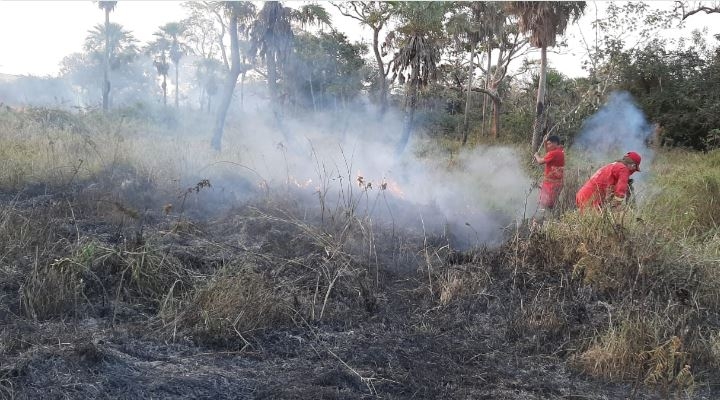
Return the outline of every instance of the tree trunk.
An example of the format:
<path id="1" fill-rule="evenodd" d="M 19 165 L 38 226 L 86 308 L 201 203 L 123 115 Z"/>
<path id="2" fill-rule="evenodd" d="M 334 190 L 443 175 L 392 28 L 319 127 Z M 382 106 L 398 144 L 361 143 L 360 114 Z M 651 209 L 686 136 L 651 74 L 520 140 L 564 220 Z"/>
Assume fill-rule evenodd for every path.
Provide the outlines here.
<path id="1" fill-rule="evenodd" d="M 385 75 L 384 65 L 381 54 L 379 50 L 379 32 L 382 27 L 378 27 L 373 29 L 373 49 L 376 59 L 378 66 L 378 78 L 380 86 L 380 115 L 384 115 L 386 111 L 387 107 L 387 81 Z"/>
<path id="2" fill-rule="evenodd" d="M 244 84 L 246 76 L 246 72 L 243 72 L 241 76 L 240 95 L 240 107 L 241 111 L 244 111 Z"/>
<path id="3" fill-rule="evenodd" d="M 419 81 L 419 66 L 413 67 L 412 77 L 410 83 L 409 103 L 406 110 L 402 136 L 400 141 L 397 146 L 396 153 L 399 155 L 403 153 L 409 141 L 412 131 L 414 119 L 414 115 L 417 101 L 417 96 Z"/>
<path id="4" fill-rule="evenodd" d="M 501 104 L 498 98 L 492 98 L 493 102 L 493 117 L 492 135 L 493 139 L 498 139 L 499 135 L 500 125 L 500 112 Z"/>
<path id="5" fill-rule="evenodd" d="M 491 79 L 491 71 L 492 63 L 491 58 L 492 54 L 491 41 L 488 37 L 487 44 L 488 59 L 487 62 L 487 70 L 485 82 L 485 87 L 488 91 L 490 85 L 489 83 Z M 486 121 L 485 122 L 486 116 L 486 108 L 488 102 L 484 101 L 483 106 L 483 129 L 484 129 Z M 487 99 L 490 97 L 486 94 L 485 99 Z"/>
<path id="6" fill-rule="evenodd" d="M 313 111 L 316 112 L 317 112 L 317 107 L 316 100 L 314 92 L 312 76 L 312 73 L 310 73 L 309 81 L 311 97 L 313 106 Z"/>
<path id="7" fill-rule="evenodd" d="M 268 87 L 270 98 L 270 102 L 274 110 L 277 104 L 278 100 L 277 73 L 277 69 L 275 55 L 275 51 L 269 51 L 266 57 L 267 67 L 267 71 Z"/>
<path id="8" fill-rule="evenodd" d="M 244 111 L 244 84 L 246 76 L 246 71 L 243 71 L 241 76 L 240 95 L 240 107 L 241 111 Z M 247 60 L 247 59 L 244 55 L 243 58 L 243 64 L 245 64 Z"/>
<path id="9" fill-rule="evenodd" d="M 547 47 L 543 46 L 541 49 L 541 57 L 540 72 L 536 105 L 536 111 L 533 129 L 533 133 L 531 145 L 531 151 L 534 153 L 540 148 L 541 142 L 545 125 L 546 112 L 545 107 L 546 78 L 547 60 Z"/>
<path id="10" fill-rule="evenodd" d="M 109 108 L 110 79 L 110 71 L 109 73 L 110 65 L 109 32 L 110 18 L 109 20 L 110 8 L 105 8 L 105 44 L 104 67 L 104 76 L 102 97 L 103 105 L 103 111 L 107 112 Z"/>
<path id="11" fill-rule="evenodd" d="M 486 48 L 488 56 L 487 62 L 487 66 L 485 80 L 485 89 L 489 91 L 489 83 L 491 75 L 491 68 L 492 64 L 491 59 L 491 45 L 490 40 L 488 37 Z M 481 132 L 484 137 L 485 134 L 486 119 L 487 105 L 487 101 L 489 96 L 486 93 L 483 97 L 482 116 L 482 127 Z"/>
<path id="12" fill-rule="evenodd" d="M 163 75 L 163 82 L 161 86 L 163 90 L 163 103 L 166 108 L 167 104 L 167 88 L 166 75 Z"/>
<path id="13" fill-rule="evenodd" d="M 474 42 L 471 46 L 470 60 L 468 70 L 468 78 L 465 109 L 464 112 L 462 144 L 464 146 L 466 145 L 468 137 L 468 132 L 469 124 L 468 115 L 470 108 L 471 92 L 473 76 L 474 69 L 474 65 L 473 61 L 475 54 L 475 47 Z"/>
<path id="14" fill-rule="evenodd" d="M 227 76 L 223 89 L 221 102 L 218 108 L 211 143 L 212 146 L 215 150 L 220 151 L 225 121 L 228 109 L 232 100 L 233 92 L 239 75 L 241 71 L 239 52 L 239 46 L 237 30 L 237 12 L 233 6 L 230 21 L 230 25 L 229 29 L 231 46 L 231 56 L 232 64 Z"/>
<path id="15" fill-rule="evenodd" d="M 179 62 L 175 64 L 175 105 L 176 109 L 179 108 L 179 82 L 178 77 L 179 79 L 179 71 L 178 73 L 179 66 Z"/>
<path id="16" fill-rule="evenodd" d="M 499 96 L 497 92 L 496 84 L 491 86 L 492 90 L 488 90 L 483 88 L 473 88 L 472 90 L 482 93 L 491 99 L 493 106 L 493 111 L 492 132 L 493 138 L 497 139 L 499 133 L 500 125 L 500 112 L 502 104 L 502 100 Z"/>

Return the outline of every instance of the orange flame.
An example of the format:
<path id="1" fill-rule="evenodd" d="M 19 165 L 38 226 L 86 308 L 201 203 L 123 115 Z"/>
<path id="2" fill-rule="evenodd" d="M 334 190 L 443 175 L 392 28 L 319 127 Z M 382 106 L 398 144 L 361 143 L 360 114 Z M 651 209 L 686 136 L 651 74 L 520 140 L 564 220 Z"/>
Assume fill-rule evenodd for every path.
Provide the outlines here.
<path id="1" fill-rule="evenodd" d="M 405 198 L 405 194 L 402 189 L 397 182 L 396 182 L 392 180 L 384 179 L 382 184 L 381 185 L 381 190 L 387 190 L 391 193 L 397 197 L 404 199 Z"/>

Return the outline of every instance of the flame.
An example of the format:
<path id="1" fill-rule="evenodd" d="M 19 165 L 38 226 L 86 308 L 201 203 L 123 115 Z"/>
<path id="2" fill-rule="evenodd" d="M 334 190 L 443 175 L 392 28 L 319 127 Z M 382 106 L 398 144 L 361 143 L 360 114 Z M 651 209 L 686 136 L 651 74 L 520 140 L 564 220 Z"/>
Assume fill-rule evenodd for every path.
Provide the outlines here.
<path id="1" fill-rule="evenodd" d="M 394 180 L 383 179 L 383 181 L 381 185 L 381 190 L 386 190 L 393 194 L 393 195 L 402 199 L 403 199 L 405 198 L 405 194 L 402 189 L 397 182 L 393 181 Z"/>
<path id="2" fill-rule="evenodd" d="M 387 190 L 396 197 L 403 198 L 405 197 L 405 194 L 397 182 L 386 178 L 383 178 L 378 188 L 381 192 Z M 367 179 L 362 172 L 358 169 L 356 180 L 357 183 L 360 188 L 367 190 L 373 189 L 373 182 Z"/>

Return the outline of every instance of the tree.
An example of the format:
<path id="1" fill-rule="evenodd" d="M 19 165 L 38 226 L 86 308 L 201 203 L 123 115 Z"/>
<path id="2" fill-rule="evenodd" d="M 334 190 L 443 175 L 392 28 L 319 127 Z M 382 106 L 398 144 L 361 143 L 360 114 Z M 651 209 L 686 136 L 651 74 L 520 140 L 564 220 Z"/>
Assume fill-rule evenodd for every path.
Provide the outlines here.
<path id="1" fill-rule="evenodd" d="M 304 6 L 299 10 L 294 10 L 283 6 L 280 2 L 270 1 L 264 4 L 250 30 L 250 47 L 249 51 L 252 57 L 257 56 L 266 63 L 268 88 L 271 106 L 276 116 L 279 111 L 279 93 L 278 80 L 289 63 L 289 58 L 293 49 L 294 35 L 292 28 L 292 21 L 302 24 L 331 25 L 329 14 L 321 7 L 316 5 Z"/>
<path id="2" fill-rule="evenodd" d="M 122 66 L 126 65 L 135 60 L 139 52 L 137 45 L 138 41 L 131 32 L 127 30 L 121 25 L 117 23 L 111 23 L 107 26 L 98 24 L 88 31 L 88 35 L 85 40 L 83 48 L 90 56 L 104 64 L 106 61 L 110 71 L 116 70 Z"/>
<path id="3" fill-rule="evenodd" d="M 649 4 L 641 2 L 628 2 L 623 4 L 607 3 L 603 18 L 597 17 L 592 24 L 595 36 L 595 42 L 586 40 L 584 33 L 580 31 L 589 58 L 583 62 L 583 69 L 586 69 L 591 80 L 594 84 L 584 98 L 586 102 L 591 102 L 595 109 L 599 108 L 608 91 L 617 86 L 618 72 L 627 62 L 628 51 L 641 48 L 658 36 L 665 30 L 674 29 L 677 21 L 677 15 L 672 11 L 659 8 L 652 8 Z"/>
<path id="4" fill-rule="evenodd" d="M 620 88 L 629 91 L 650 119 L 663 128 L 663 136 L 658 138 L 666 145 L 683 146 L 701 150 L 707 150 L 720 147 L 718 132 L 720 125 L 720 83 L 717 78 L 720 68 L 720 49 L 709 50 L 702 36 L 697 30 L 690 38 L 692 42 L 687 48 L 685 42 L 675 49 L 670 49 L 663 40 L 653 40 L 643 48 L 627 51 L 627 63 L 619 69 Z"/>
<path id="5" fill-rule="evenodd" d="M 149 43 L 145 49 L 145 53 L 154 58 L 153 65 L 155 66 L 158 76 L 162 77 L 162 81 L 161 86 L 163 94 L 163 105 L 167 106 L 167 77 L 170 65 L 167 59 L 167 56 L 171 46 L 169 41 L 165 37 L 159 36 L 156 33 L 157 38 Z"/>
<path id="6" fill-rule="evenodd" d="M 190 48 L 183 42 L 182 38 L 186 29 L 184 24 L 177 22 L 170 22 L 160 27 L 160 29 L 153 34 L 159 38 L 158 43 L 166 47 L 163 52 L 166 50 L 174 66 L 175 72 L 175 107 L 179 108 L 179 64 L 183 55 L 190 52 Z"/>
<path id="7" fill-rule="evenodd" d="M 343 15 L 352 18 L 369 27 L 373 32 L 372 46 L 378 71 L 376 82 L 379 92 L 380 114 L 383 115 L 387 108 L 388 102 L 387 96 L 388 88 L 387 78 L 391 68 L 390 64 L 385 65 L 379 41 L 379 35 L 381 31 L 388 23 L 394 12 L 393 3 L 389 2 L 379 2 L 375 1 L 363 2 L 352 1 L 346 2 L 332 3 Z"/>
<path id="8" fill-rule="evenodd" d="M 441 2 L 434 2 L 420 3 L 408 2 L 398 4 L 398 14 L 400 18 L 400 25 L 396 30 L 398 38 L 398 50 L 393 59 L 393 72 L 402 76 L 408 69 L 410 78 L 406 80 L 406 105 L 402 136 L 396 148 L 398 154 L 404 152 L 411 136 L 417 104 L 418 92 L 436 78 L 437 66 L 440 57 L 439 44 L 443 34 L 443 17 L 447 6 Z"/>
<path id="9" fill-rule="evenodd" d="M 716 13 L 720 13 L 720 2 L 716 1 L 709 5 L 703 4 L 703 2 L 700 2 L 691 6 L 688 2 L 683 0 L 684 1 L 675 1 L 676 5 L 676 10 L 681 10 L 682 14 L 682 21 L 695 14 L 702 12 L 706 14 Z"/>
<path id="10" fill-rule="evenodd" d="M 132 34 L 117 23 L 110 23 L 107 33 L 104 25 L 98 24 L 89 31 L 84 44 L 82 53 L 75 53 L 65 57 L 61 63 L 61 74 L 73 82 L 73 85 L 82 89 L 89 104 L 102 102 L 103 90 L 106 86 L 103 79 L 106 62 L 110 73 L 110 84 L 114 87 L 111 104 L 120 104 L 133 98 L 138 99 L 145 98 L 152 90 L 153 81 L 147 75 L 148 68 L 153 69 L 151 61 L 139 57 L 138 42 Z M 97 91 L 97 96 L 93 95 L 93 91 Z"/>
<path id="11" fill-rule="evenodd" d="M 345 35 L 332 29 L 329 33 L 322 32 L 317 35 L 302 33 L 296 36 L 295 53 L 293 60 L 293 68 L 289 69 L 287 77 L 293 95 L 293 104 L 311 107 L 316 112 L 319 108 L 328 108 L 339 104 L 346 105 L 347 101 L 360 94 L 363 88 L 363 82 L 367 80 L 365 62 L 362 57 L 367 51 L 367 46 L 360 44 L 351 44 Z"/>
<path id="12" fill-rule="evenodd" d="M 189 16 L 181 22 L 185 28 L 184 33 L 184 38 L 186 43 L 193 53 L 202 58 L 211 58 L 220 57 L 220 54 L 223 50 L 223 37 L 226 30 L 225 23 L 220 13 L 216 14 L 217 10 L 222 8 L 222 4 L 217 2 L 182 2 L 182 6 L 189 9 Z"/>
<path id="13" fill-rule="evenodd" d="M 250 67 L 240 62 L 240 52 L 238 34 L 238 25 L 240 18 L 255 9 L 251 2 L 224 2 L 225 10 L 229 19 L 228 30 L 230 35 L 231 55 L 231 64 L 224 83 L 221 101 L 217 111 L 211 144 L 213 148 L 219 151 L 221 150 L 221 144 L 227 112 L 231 102 L 238 76 Z"/>
<path id="14" fill-rule="evenodd" d="M 495 40 L 497 41 L 495 49 L 497 53 L 494 64 L 489 64 L 488 69 L 484 71 L 486 76 L 486 91 L 483 92 L 491 99 L 493 106 L 491 136 L 497 140 L 500 130 L 500 112 L 502 104 L 502 100 L 500 90 L 502 84 L 508 75 L 509 66 L 511 62 L 521 57 L 526 55 L 529 50 L 529 43 L 528 39 L 522 37 L 512 16 L 501 13 L 497 15 L 498 20 L 503 21 L 496 34 Z M 525 68 L 518 68 L 511 76 L 518 75 L 524 73 Z"/>
<path id="15" fill-rule="evenodd" d="M 185 21 L 187 28 L 186 34 L 187 41 L 195 53 L 205 58 L 214 58 L 219 57 L 226 70 L 230 69 L 225 42 L 225 38 L 227 31 L 228 20 L 226 2 L 210 1 L 191 1 L 182 3 L 183 7 L 189 8 L 189 16 Z M 242 7 L 253 10 L 249 17 L 253 18 L 255 13 L 253 4 L 245 5 Z M 241 13 L 239 17 L 241 21 L 243 17 Z M 241 30 L 239 22 L 239 30 Z"/>
<path id="16" fill-rule="evenodd" d="M 159 58 L 155 60 L 153 64 L 156 68 L 158 75 L 162 76 L 163 80 L 161 86 L 163 93 L 163 105 L 167 107 L 167 76 L 169 72 L 169 64 L 166 57 L 165 52 L 162 52 Z"/>
<path id="17" fill-rule="evenodd" d="M 201 89 L 200 104 L 201 110 L 205 109 L 210 113 L 212 109 L 212 100 L 219 89 L 218 84 L 222 79 L 222 72 L 224 71 L 224 67 L 220 61 L 210 58 L 202 58 L 202 59 L 195 61 L 195 80 Z"/>
<path id="18" fill-rule="evenodd" d="M 278 76 L 278 70 L 284 68 L 291 49 L 294 36 L 291 25 L 291 9 L 284 7 L 280 2 L 270 1 L 264 4 L 251 28 L 250 35 L 250 56 L 259 56 L 261 60 L 265 61 L 267 69 L 267 80 L 271 106 L 274 112 L 278 112 L 277 107 L 279 93 L 277 84 Z"/>
<path id="19" fill-rule="evenodd" d="M 109 50 L 110 48 L 109 44 L 110 20 L 109 16 L 116 6 L 118 1 L 98 1 L 98 7 L 105 12 L 105 30 L 106 34 L 105 41 L 104 70 L 103 97 L 103 111 L 107 111 L 109 107 L 110 83 L 109 72 L 110 74 L 110 55 Z"/>
<path id="20" fill-rule="evenodd" d="M 488 66 L 485 77 L 489 76 L 491 61 L 492 50 L 497 47 L 495 36 L 500 34 L 505 18 L 497 4 L 482 2 L 470 2 L 462 4 L 446 25 L 447 32 L 455 37 L 457 42 L 463 39 L 462 44 L 470 50 L 469 54 L 466 91 L 465 108 L 462 129 L 462 145 L 466 144 L 468 139 L 470 103 L 475 66 L 474 62 L 476 46 L 483 40 L 486 44 L 486 53 Z M 483 102 L 483 127 L 485 123 L 485 106 Z M 490 80 L 486 78 L 486 91 Z"/>
<path id="21" fill-rule="evenodd" d="M 546 88 L 547 54 L 547 48 L 555 45 L 557 36 L 563 33 L 570 21 L 575 22 L 583 14 L 586 4 L 585 2 L 550 2 L 528 1 L 507 2 L 507 11 L 518 16 L 518 26 L 521 32 L 529 35 L 530 43 L 541 50 L 540 70 L 531 148 L 532 153 L 540 148 L 543 132 L 546 128 L 545 92 Z"/>
<path id="22" fill-rule="evenodd" d="M 210 76 L 204 77 L 196 76 L 198 82 L 205 82 L 211 89 L 216 90 L 216 83 L 220 69 L 216 69 L 214 60 L 219 60 L 227 73 L 231 68 L 227 57 L 228 51 L 225 44 L 225 38 L 228 28 L 226 6 L 225 2 L 203 2 L 186 2 L 182 5 L 190 9 L 190 15 L 184 22 L 187 28 L 185 34 L 187 42 L 197 55 L 202 56 L 204 60 L 200 62 L 205 66 L 198 72 L 209 72 Z M 256 9 L 252 2 L 243 2 L 239 7 L 237 30 L 239 51 L 243 65 L 248 63 L 249 50 L 249 34 L 250 24 L 254 21 L 256 14 Z M 244 100 L 244 87 L 246 75 L 248 69 L 244 69 L 241 73 L 240 88 L 240 106 L 242 110 Z M 207 95 L 206 87 L 201 90 Z M 211 69 L 205 67 L 213 65 Z M 209 96 L 206 100 L 212 100 Z"/>
<path id="23" fill-rule="evenodd" d="M 84 49 L 88 54 L 90 58 L 100 63 L 103 67 L 103 110 L 106 111 L 109 106 L 110 102 L 109 94 L 111 85 L 110 73 L 133 62 L 137 56 L 139 51 L 137 45 L 137 41 L 131 32 L 124 29 L 120 24 L 114 23 L 110 23 L 105 25 L 98 24 L 89 31 L 84 44 Z"/>

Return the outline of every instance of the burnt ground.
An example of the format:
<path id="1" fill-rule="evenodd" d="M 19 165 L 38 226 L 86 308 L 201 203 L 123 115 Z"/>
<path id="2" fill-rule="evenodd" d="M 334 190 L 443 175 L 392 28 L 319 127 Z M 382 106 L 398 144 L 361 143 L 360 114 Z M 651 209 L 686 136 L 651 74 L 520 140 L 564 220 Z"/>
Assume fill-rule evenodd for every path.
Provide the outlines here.
<path id="1" fill-rule="evenodd" d="M 582 288 L 575 288 L 561 314 L 553 304 L 546 314 L 527 311 L 541 290 L 564 279 L 559 273 L 535 274 L 514 270 L 505 247 L 449 255 L 442 238 L 425 238 L 416 233 L 378 227 L 372 257 L 362 255 L 369 233 L 346 220 L 312 224 L 288 211 L 295 205 L 257 201 L 207 213 L 213 204 L 189 200 L 182 212 L 162 213 L 163 197 L 142 200 L 154 204 L 136 215 L 142 204 L 117 196 L 110 202 L 84 185 L 70 195 L 45 189 L 2 194 L 3 224 L 14 224 L 12 232 L 36 228 L 34 238 L 20 248 L 8 232 L 0 277 L 0 398 L 29 399 L 373 399 L 642 399 L 665 398 L 662 392 L 631 381 L 606 383 L 573 370 L 570 355 L 595 328 L 604 323 L 604 307 Z M 283 310 L 270 319 L 270 311 L 257 312 L 243 329 L 234 330 L 225 325 L 212 329 L 189 312 L 199 304 L 197 291 L 224 271 L 235 268 L 260 277 Z M 38 265 L 55 263 L 62 257 L 77 258 L 90 243 L 104 251 L 84 258 L 83 279 L 75 300 L 41 314 L 28 312 L 28 295 Z M 159 255 L 177 268 L 152 270 L 132 284 L 119 266 L 138 253 Z M 454 296 L 443 296 L 441 281 L 450 282 L 449 277 L 465 278 Z M 715 398 L 717 390 L 701 386 L 694 391 L 693 398 Z M 50 285 L 33 296 L 60 296 Z M 317 318 L 327 289 L 331 288 L 323 318 Z M 253 301 L 247 300 L 242 312 L 249 316 Z M 170 280 L 150 274 L 173 274 Z M 547 314 L 563 323 L 547 322 Z M 191 196 L 201 197 L 202 189 Z"/>

